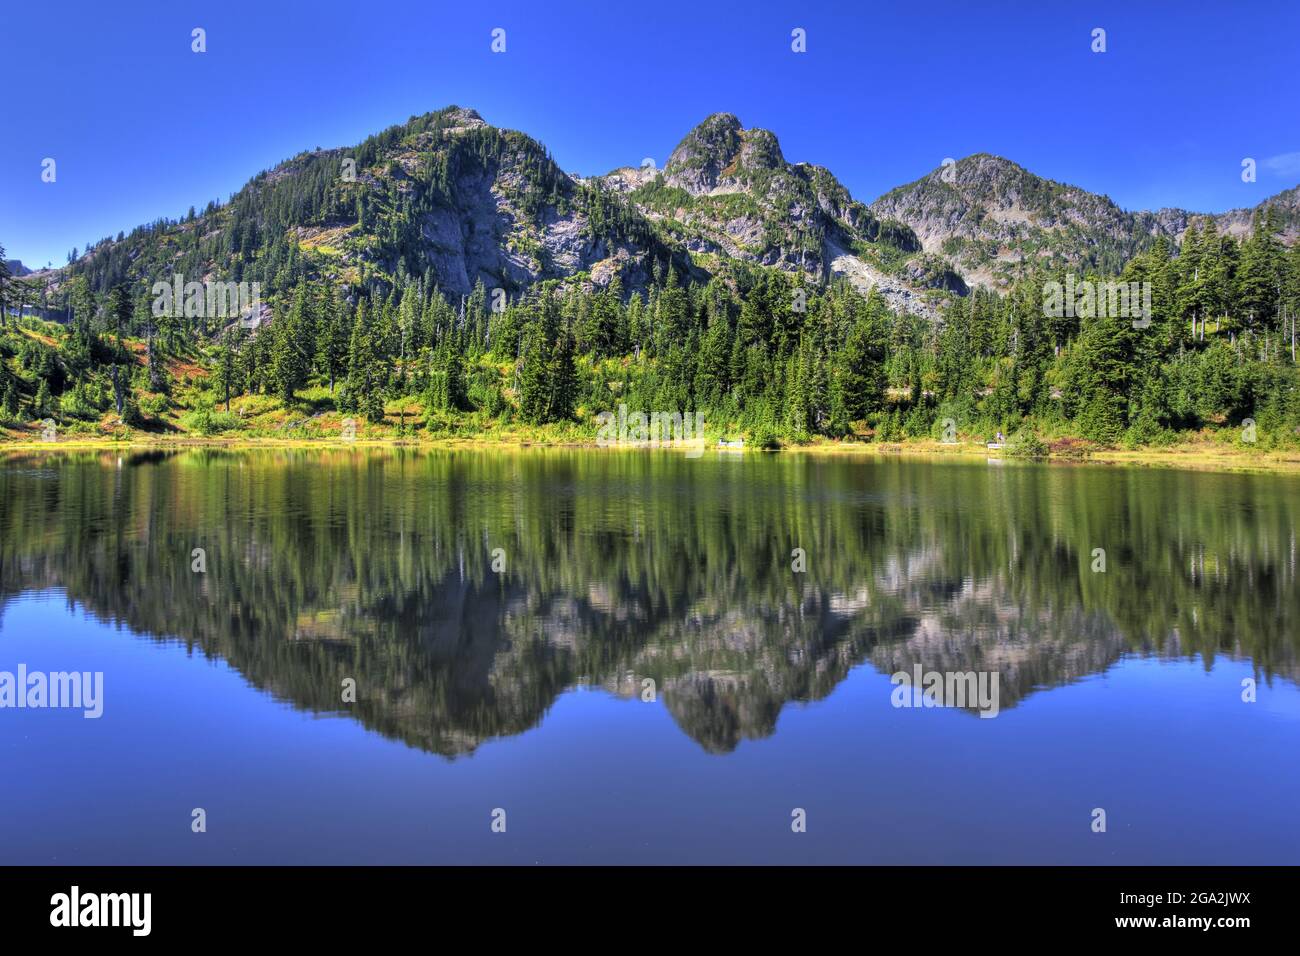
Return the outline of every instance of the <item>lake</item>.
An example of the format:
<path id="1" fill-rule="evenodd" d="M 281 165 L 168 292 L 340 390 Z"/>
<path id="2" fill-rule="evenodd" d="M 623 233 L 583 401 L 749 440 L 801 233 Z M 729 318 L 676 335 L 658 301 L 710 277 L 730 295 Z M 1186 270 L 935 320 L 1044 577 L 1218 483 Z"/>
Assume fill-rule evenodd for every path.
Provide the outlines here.
<path id="1" fill-rule="evenodd" d="M 884 456 L 587 450 L 427 450 L 339 448 L 36 453 L 0 456 L 0 669 L 13 693 L 0 712 L 0 863 L 867 863 L 1292 864 L 1300 859 L 1300 612 L 1296 544 L 1300 477 Z M 23 675 L 83 675 L 83 704 L 17 681 Z"/>

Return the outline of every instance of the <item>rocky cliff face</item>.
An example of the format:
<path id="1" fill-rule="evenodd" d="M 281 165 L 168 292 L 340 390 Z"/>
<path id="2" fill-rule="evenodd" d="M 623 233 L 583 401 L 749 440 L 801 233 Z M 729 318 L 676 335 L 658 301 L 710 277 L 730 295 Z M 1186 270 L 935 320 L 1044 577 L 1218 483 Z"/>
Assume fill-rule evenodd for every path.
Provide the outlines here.
<path id="1" fill-rule="evenodd" d="M 422 194 L 424 211 L 418 214 L 413 256 L 435 273 L 441 286 L 451 293 L 466 294 L 480 281 L 488 288 L 504 288 L 513 293 L 544 280 L 589 273 L 606 282 L 617 273 L 629 288 L 640 288 L 649 281 L 654 257 L 666 262 L 672 254 L 634 210 L 614 194 L 605 195 L 562 172 L 538 143 L 522 134 L 490 127 L 472 110 L 454 110 L 449 115 L 453 125 L 417 137 L 397 158 L 413 193 Z M 420 171 L 441 165 L 448 170 L 448 179 L 431 201 Z M 376 176 L 385 176 L 382 163 Z"/>

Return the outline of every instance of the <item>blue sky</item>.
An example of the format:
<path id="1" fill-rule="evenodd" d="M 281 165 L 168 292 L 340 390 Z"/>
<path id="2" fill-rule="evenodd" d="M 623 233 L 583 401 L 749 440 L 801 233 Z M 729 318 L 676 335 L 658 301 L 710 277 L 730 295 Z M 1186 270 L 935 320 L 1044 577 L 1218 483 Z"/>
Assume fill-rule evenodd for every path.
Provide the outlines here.
<path id="1" fill-rule="evenodd" d="M 395 0 L 380 3 L 135 0 L 130 4 L 11 2 L 0 23 L 0 59 L 7 77 L 0 159 L 0 243 L 30 266 L 63 262 L 70 248 L 232 194 L 255 173 L 305 148 L 354 144 L 378 129 L 451 103 L 477 108 L 488 122 L 525 131 L 547 145 L 563 168 L 587 175 L 666 156 L 687 130 L 710 112 L 727 111 L 777 134 L 788 159 L 826 164 L 863 202 L 924 174 L 945 159 L 985 151 L 1009 157 L 1039 174 L 1108 194 L 1125 208 L 1184 207 L 1208 212 L 1249 205 L 1300 181 L 1300 5 L 1294 2 L 963 2 L 832 2 L 460 3 Z M 807 53 L 792 53 L 790 34 L 796 26 L 807 30 Z M 1258 182 L 1241 182 L 1242 158 L 1258 160 Z M 191 53 L 192 28 L 207 30 L 207 53 Z M 1091 53 L 1091 30 L 1106 29 L 1107 53 Z M 506 53 L 491 53 L 491 30 L 506 29 Z M 57 181 L 41 182 L 42 160 L 55 158 Z"/>

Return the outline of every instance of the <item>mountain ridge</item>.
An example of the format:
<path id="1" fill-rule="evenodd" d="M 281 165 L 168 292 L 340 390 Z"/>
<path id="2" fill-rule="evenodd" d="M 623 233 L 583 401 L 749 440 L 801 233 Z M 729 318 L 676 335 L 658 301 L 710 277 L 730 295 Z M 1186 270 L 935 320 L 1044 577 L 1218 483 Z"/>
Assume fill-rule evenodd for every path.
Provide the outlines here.
<path id="1" fill-rule="evenodd" d="M 889 306 L 932 318 L 975 285 L 999 291 L 1038 266 L 1117 273 L 1126 260 L 1164 235 L 1177 247 L 1187 227 L 1198 220 L 1240 236 L 1262 210 L 1273 208 L 1288 243 L 1300 232 L 1300 186 L 1269 197 L 1253 207 L 1206 215 L 1177 208 L 1127 212 L 1104 195 L 1038 176 L 1011 160 L 981 152 L 947 164 L 864 204 L 823 165 L 788 162 L 774 132 L 744 126 L 733 113 L 713 113 L 688 131 L 660 170 L 651 165 L 584 177 L 563 171 L 540 142 L 522 132 L 491 126 L 476 110 L 451 106 L 390 127 L 352 146 L 302 152 L 254 176 L 229 201 L 173 222 L 164 219 L 98 244 L 56 274 L 88 274 L 98 291 L 129 278 L 149 282 L 178 270 L 199 277 L 259 278 L 269 283 L 305 255 L 327 276 L 356 284 L 407 274 L 426 274 L 448 294 L 466 296 L 479 284 L 516 296 L 542 281 L 581 282 L 604 288 L 616 279 L 626 294 L 649 287 L 669 268 L 690 281 L 728 275 L 737 268 L 774 268 L 821 282 L 842 275 L 863 294 L 875 291 Z"/>

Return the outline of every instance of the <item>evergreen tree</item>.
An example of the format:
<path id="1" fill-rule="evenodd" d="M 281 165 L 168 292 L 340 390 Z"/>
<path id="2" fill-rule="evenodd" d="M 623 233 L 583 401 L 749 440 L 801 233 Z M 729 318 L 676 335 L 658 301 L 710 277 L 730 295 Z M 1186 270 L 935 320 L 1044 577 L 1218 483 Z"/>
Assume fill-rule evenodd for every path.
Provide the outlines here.
<path id="1" fill-rule="evenodd" d="M 1237 278 L 1236 293 L 1245 331 L 1257 332 L 1272 324 L 1278 310 L 1284 275 L 1284 251 L 1272 231 L 1277 227 L 1272 220 L 1257 213 L 1254 220 L 1253 234 L 1241 251 L 1240 269 Z"/>
<path id="2" fill-rule="evenodd" d="M 724 317 L 716 317 L 706 331 L 699 353 L 695 380 L 698 398 L 707 407 L 716 408 L 721 406 L 730 389 L 731 375 L 730 365 L 733 349 L 733 336 Z"/>
<path id="3" fill-rule="evenodd" d="M 427 410 L 442 412 L 455 412 L 464 410 L 467 406 L 464 372 L 462 359 L 448 344 L 444 344 L 434 353 L 425 402 Z"/>
<path id="4" fill-rule="evenodd" d="M 238 391 L 239 360 L 238 343 L 231 329 L 227 329 L 216 352 L 213 373 L 213 381 L 214 387 L 224 403 L 226 412 L 229 413 L 232 394 Z"/>
<path id="5" fill-rule="evenodd" d="M 1131 361 L 1133 350 L 1131 319 L 1106 315 L 1086 321 L 1084 330 L 1072 351 L 1066 370 L 1066 389 L 1068 401 L 1075 410 L 1078 428 L 1085 437 L 1102 442 L 1115 442 L 1128 425 L 1127 412 L 1130 383 L 1133 376 Z"/>
<path id="6" fill-rule="evenodd" d="M 358 306 L 349 345 L 349 362 L 344 409 L 358 411 L 373 425 L 384 420 L 384 392 L 386 384 L 386 377 L 377 344 L 380 335 L 371 322 L 368 300 L 363 299 Z"/>
<path id="7" fill-rule="evenodd" d="M 547 421 L 557 421 L 568 420 L 573 417 L 578 387 L 578 383 L 573 336 L 566 330 L 560 334 L 553 351 L 552 360 L 548 363 L 550 399 L 547 415 Z"/>
<path id="8" fill-rule="evenodd" d="M 328 381 L 330 393 L 334 393 L 337 379 L 346 373 L 348 367 L 351 332 L 349 307 L 340 295 L 324 298 L 320 332 L 317 341 L 316 365 Z"/>
<path id="9" fill-rule="evenodd" d="M 881 406 L 885 388 L 884 355 L 879 330 L 874 327 L 870 319 L 864 316 L 855 322 L 838 357 L 837 368 L 844 411 L 850 420 L 861 420 Z"/>
<path id="10" fill-rule="evenodd" d="M 0 330 L 7 324 L 9 303 L 12 294 L 13 282 L 12 275 L 7 263 L 5 249 L 2 243 L 0 243 Z"/>
<path id="11" fill-rule="evenodd" d="M 271 375 L 281 402 L 287 406 L 293 401 L 294 393 L 305 385 L 310 366 L 308 355 L 303 342 L 309 320 L 307 316 L 307 289 L 300 284 L 295 291 L 292 307 L 271 328 L 270 356 L 271 360 Z"/>
<path id="12" fill-rule="evenodd" d="M 522 344 L 523 353 L 519 366 L 519 413 L 523 421 L 532 424 L 541 424 L 549 421 L 551 395 L 549 365 L 549 352 L 542 331 L 535 326 L 526 334 Z"/>

